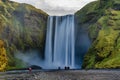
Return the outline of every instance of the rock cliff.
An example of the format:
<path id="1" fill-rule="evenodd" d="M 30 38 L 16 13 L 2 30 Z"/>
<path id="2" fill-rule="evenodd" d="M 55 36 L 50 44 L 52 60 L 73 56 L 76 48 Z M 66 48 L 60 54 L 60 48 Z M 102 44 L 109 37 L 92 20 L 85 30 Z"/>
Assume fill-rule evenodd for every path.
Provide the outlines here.
<path id="1" fill-rule="evenodd" d="M 120 1 L 118 0 L 100 0 L 93 2 L 84 7 L 84 8 L 76 13 L 77 20 L 77 24 L 80 25 L 85 28 L 89 35 L 91 42 L 92 43 L 90 48 L 86 55 L 85 54 L 84 59 L 83 68 L 120 68 Z"/>
<path id="2" fill-rule="evenodd" d="M 1 40 L 5 43 L 5 47 L 8 58 L 8 63 L 7 67 L 10 68 L 16 67 L 17 63 L 16 64 L 17 59 L 15 59 L 14 54 L 17 51 L 22 51 L 22 52 L 33 49 L 37 49 L 42 53 L 44 53 L 45 35 L 46 32 L 47 18 L 48 15 L 44 12 L 41 10 L 37 9 L 34 7 L 30 5 L 26 4 L 23 3 L 23 4 L 18 3 L 6 0 L 0 0 L 0 40 Z"/>

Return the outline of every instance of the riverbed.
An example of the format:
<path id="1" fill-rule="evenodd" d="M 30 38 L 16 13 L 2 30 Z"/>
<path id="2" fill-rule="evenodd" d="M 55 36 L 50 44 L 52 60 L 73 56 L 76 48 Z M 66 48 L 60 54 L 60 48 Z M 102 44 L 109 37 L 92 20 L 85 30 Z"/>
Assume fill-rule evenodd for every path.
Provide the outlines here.
<path id="1" fill-rule="evenodd" d="M 34 70 L 31 72 L 30 72 L 27 70 L 21 70 L 13 71 L 1 72 L 0 75 L 0 80 L 120 80 L 120 71 L 119 69 L 115 69 L 113 70 Z"/>

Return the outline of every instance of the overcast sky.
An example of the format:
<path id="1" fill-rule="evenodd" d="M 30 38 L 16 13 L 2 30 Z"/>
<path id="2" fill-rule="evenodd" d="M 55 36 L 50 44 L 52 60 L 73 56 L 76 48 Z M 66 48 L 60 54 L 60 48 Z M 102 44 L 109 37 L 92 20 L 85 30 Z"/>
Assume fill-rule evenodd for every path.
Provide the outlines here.
<path id="1" fill-rule="evenodd" d="M 93 1 L 97 1 L 95 0 L 12 0 L 10 1 L 14 1 L 22 3 L 26 3 L 31 4 L 37 8 L 41 9 L 50 15 L 61 15 L 72 14 L 79 10 L 87 4 Z"/>

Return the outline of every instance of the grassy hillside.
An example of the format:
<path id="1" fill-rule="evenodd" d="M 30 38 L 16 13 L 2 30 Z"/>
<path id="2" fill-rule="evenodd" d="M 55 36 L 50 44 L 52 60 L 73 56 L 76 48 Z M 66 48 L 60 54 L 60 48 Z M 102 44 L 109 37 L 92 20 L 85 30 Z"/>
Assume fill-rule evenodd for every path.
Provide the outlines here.
<path id="1" fill-rule="evenodd" d="M 83 68 L 120 68 L 120 1 L 118 0 L 98 0 L 100 1 L 93 2 L 84 7 L 83 9 L 76 13 L 77 20 L 79 25 L 83 25 L 87 24 L 89 25 L 85 26 L 85 27 L 89 28 L 86 30 L 89 32 L 89 36 L 92 42 L 92 45 L 88 52 L 85 56 L 84 59 Z"/>
<path id="2" fill-rule="evenodd" d="M 40 50 L 41 53 L 43 53 L 44 49 L 45 35 L 46 29 L 47 17 L 48 15 L 42 11 L 30 5 L 25 4 L 21 4 L 14 2 L 13 2 L 6 0 L 0 0 L 0 40 L 1 40 L 5 43 L 5 47 L 8 58 L 8 63 L 7 68 L 16 68 L 17 65 L 21 63 L 18 62 L 22 62 L 14 58 L 14 53 L 17 51 L 24 51 L 32 49 L 36 49 Z M 20 68 L 20 65 L 19 66 Z"/>

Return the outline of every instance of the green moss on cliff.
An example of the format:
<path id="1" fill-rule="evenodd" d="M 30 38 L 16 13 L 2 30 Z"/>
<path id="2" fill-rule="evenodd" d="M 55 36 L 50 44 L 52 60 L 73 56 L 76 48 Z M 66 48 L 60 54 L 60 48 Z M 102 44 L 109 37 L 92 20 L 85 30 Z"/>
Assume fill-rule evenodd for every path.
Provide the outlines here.
<path id="1" fill-rule="evenodd" d="M 21 4 L 14 2 L 6 0 L 7 1 L 0 0 L 0 39 L 4 41 L 5 43 L 5 47 L 7 51 L 8 59 L 8 67 L 9 69 L 16 68 L 18 67 L 16 63 L 18 63 L 15 61 L 19 61 L 15 58 L 14 57 L 14 53 L 17 51 L 24 51 L 32 49 L 39 49 L 42 54 L 44 50 L 45 37 L 46 27 L 47 17 L 48 15 L 42 11 L 30 5 L 26 4 Z"/>
<path id="2" fill-rule="evenodd" d="M 85 56 L 83 66 L 83 68 L 120 68 L 120 54 L 119 56 L 120 50 L 120 13 L 119 9 L 120 1 L 118 0 L 107 0 L 106 4 L 105 1 L 101 0 L 96 2 L 95 2 L 88 5 L 87 7 L 90 5 L 94 7 L 92 11 L 89 14 L 96 12 L 96 15 L 99 15 L 95 17 L 95 15 L 93 18 L 91 17 L 90 21 L 87 21 L 85 20 L 83 24 L 89 23 L 90 25 L 86 27 L 89 27 L 89 35 L 92 41 L 93 42 L 91 47 L 88 52 Z M 86 7 L 81 10 L 84 10 L 89 11 L 90 8 L 87 8 Z M 86 16 L 85 14 L 84 17 L 88 18 L 87 14 Z M 94 21 L 90 22 L 95 18 L 96 21 Z M 98 3 L 100 3 L 99 7 L 98 8 Z M 100 14 L 99 12 L 100 10 Z M 90 14 L 89 16 L 91 16 Z M 102 6 L 103 5 L 105 6 Z"/>

